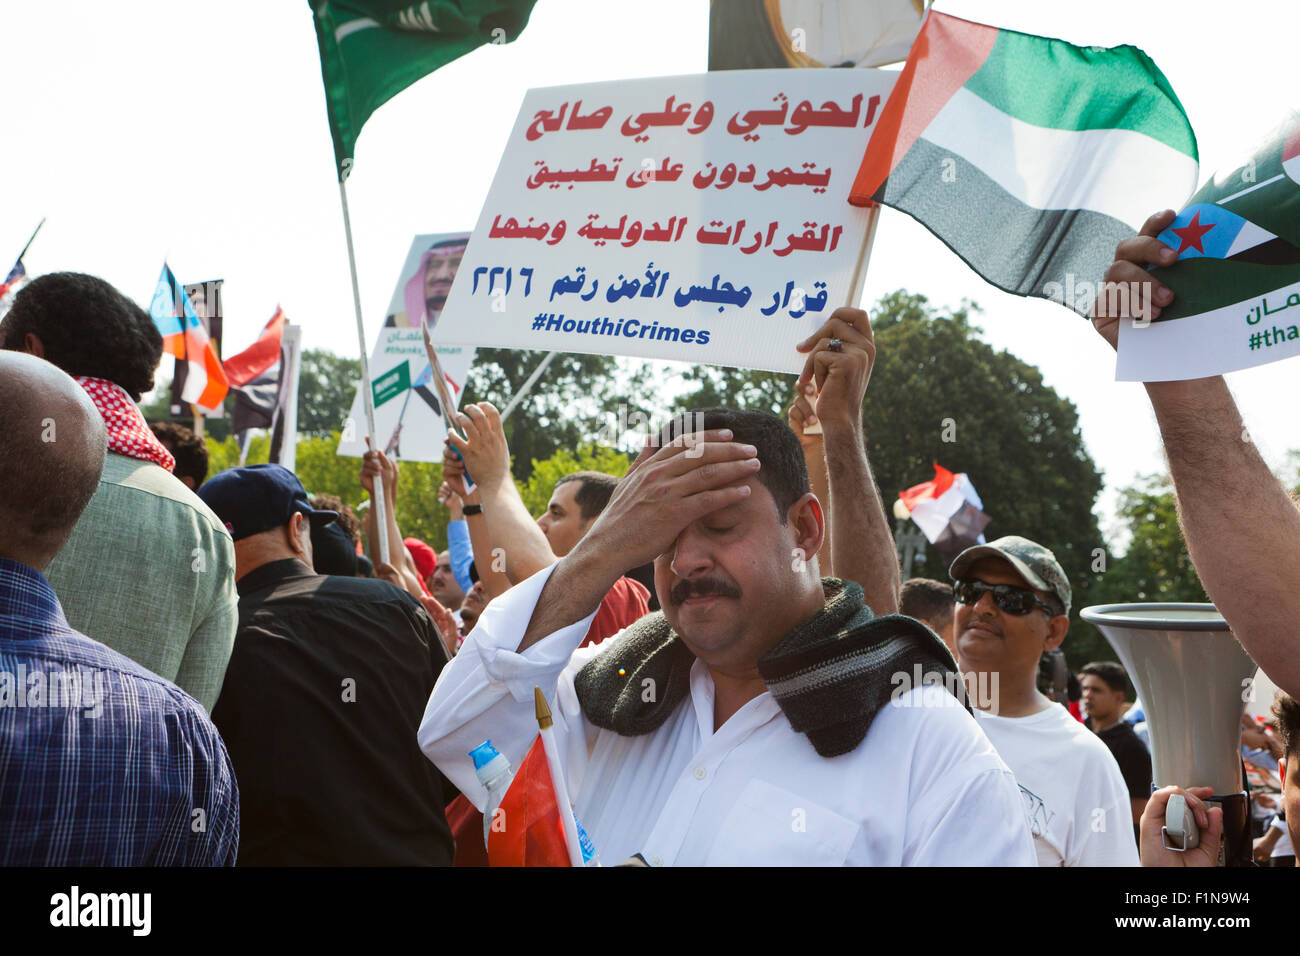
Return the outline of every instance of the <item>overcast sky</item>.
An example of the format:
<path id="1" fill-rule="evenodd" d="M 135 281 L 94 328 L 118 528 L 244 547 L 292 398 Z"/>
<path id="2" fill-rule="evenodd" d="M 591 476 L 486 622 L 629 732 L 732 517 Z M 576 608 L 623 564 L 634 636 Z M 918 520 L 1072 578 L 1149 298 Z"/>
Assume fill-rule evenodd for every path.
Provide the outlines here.
<path id="1" fill-rule="evenodd" d="M 147 306 L 164 256 L 184 283 L 223 277 L 227 355 L 248 345 L 279 303 L 304 330 L 305 347 L 358 354 L 345 246 L 316 42 L 308 2 L 93 2 L 2 5 L 0 79 L 6 102 L 0 165 L 0 268 L 6 269 L 41 216 L 49 219 L 25 261 L 30 274 L 69 269 L 99 275 Z M 413 234 L 472 230 L 526 88 L 701 71 L 707 68 L 706 0 L 539 0 L 524 35 L 514 44 L 480 49 L 414 85 L 372 116 L 360 136 L 349 194 L 368 341 L 380 325 Z M 1176 89 L 1199 137 L 1202 181 L 1247 153 L 1299 102 L 1295 69 L 1300 6 L 1289 0 L 1225 4 L 1203 0 L 1090 0 L 1085 5 L 1014 0 L 938 0 L 937 9 L 971 19 L 1089 45 L 1136 44 L 1152 56 Z M 1113 382 L 1114 356 L 1084 321 L 1054 303 L 1006 295 L 984 282 L 930 234 L 901 214 L 884 210 L 867 276 L 866 302 L 901 286 L 947 306 L 972 298 L 985 309 L 978 321 L 989 341 L 1040 367 L 1046 382 L 1077 404 L 1087 447 L 1105 474 L 1107 490 L 1099 510 L 1108 526 L 1114 489 L 1163 466 L 1154 423 L 1141 386 Z M 1229 376 L 1254 438 L 1275 466 L 1300 443 L 1295 414 L 1299 365 L 1295 359 Z"/>

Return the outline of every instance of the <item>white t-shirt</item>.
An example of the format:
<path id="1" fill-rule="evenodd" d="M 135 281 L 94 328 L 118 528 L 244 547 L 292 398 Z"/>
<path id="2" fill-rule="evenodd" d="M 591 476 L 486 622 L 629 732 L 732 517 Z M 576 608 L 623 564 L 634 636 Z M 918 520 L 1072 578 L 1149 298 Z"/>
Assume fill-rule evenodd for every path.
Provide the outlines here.
<path id="1" fill-rule="evenodd" d="M 1009 718 L 975 710 L 981 727 L 1016 777 L 1022 795 L 1040 866 L 1139 866 L 1139 858 L 1133 832 L 1129 794 L 1117 762 L 1105 744 L 1058 703 L 1027 717 Z"/>

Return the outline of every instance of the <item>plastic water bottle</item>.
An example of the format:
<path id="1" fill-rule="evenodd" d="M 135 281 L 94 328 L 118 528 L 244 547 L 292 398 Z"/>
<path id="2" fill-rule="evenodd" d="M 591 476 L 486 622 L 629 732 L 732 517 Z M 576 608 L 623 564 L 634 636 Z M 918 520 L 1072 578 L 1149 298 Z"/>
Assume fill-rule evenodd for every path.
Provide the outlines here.
<path id="1" fill-rule="evenodd" d="M 596 848 L 575 813 L 574 814 L 575 825 L 579 837 L 580 849 L 585 867 L 600 867 L 601 863 Z"/>
<path id="2" fill-rule="evenodd" d="M 474 763 L 477 778 L 487 791 L 487 799 L 484 806 L 484 845 L 486 849 L 495 811 L 507 791 L 513 771 L 508 760 L 488 740 L 468 753 Z"/>

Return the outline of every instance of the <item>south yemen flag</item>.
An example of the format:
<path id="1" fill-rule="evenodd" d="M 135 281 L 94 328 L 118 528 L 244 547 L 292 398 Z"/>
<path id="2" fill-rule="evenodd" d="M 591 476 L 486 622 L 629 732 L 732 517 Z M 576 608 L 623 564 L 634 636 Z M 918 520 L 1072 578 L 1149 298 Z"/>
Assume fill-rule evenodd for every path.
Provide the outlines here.
<path id="1" fill-rule="evenodd" d="M 1196 186 L 1198 169 L 1196 140 L 1182 107 L 1162 73 L 1142 51 L 1130 46 L 1111 48 L 1084 47 L 962 20 L 931 10 L 874 130 L 849 197 L 855 206 L 882 202 L 919 220 L 989 282 L 1012 293 L 1050 298 L 1087 315 L 1095 288 L 1112 261 L 1117 243 L 1135 234 L 1153 210 L 1181 204 Z"/>
<path id="2" fill-rule="evenodd" d="M 1117 376 L 1123 380 L 1169 380 L 1211 376 L 1300 354 L 1300 112 L 1289 117 L 1243 165 L 1218 173 L 1196 193 L 1159 238 L 1179 254 L 1173 265 L 1150 271 L 1175 292 L 1175 299 L 1152 324 L 1122 323 Z"/>
<path id="3" fill-rule="evenodd" d="M 150 314 L 163 339 L 164 353 L 173 355 L 180 362 L 186 363 L 187 371 L 181 399 L 206 411 L 216 410 L 226 395 L 229 386 L 222 365 L 190 300 L 165 262 L 150 307 Z"/>

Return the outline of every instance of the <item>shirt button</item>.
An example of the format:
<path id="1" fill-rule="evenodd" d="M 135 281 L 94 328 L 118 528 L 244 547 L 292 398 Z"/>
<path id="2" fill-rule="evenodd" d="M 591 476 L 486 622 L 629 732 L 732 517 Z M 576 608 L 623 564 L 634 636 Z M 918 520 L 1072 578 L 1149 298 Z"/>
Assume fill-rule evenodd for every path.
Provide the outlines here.
<path id="1" fill-rule="evenodd" d="M 656 855 L 651 858 L 651 864 L 655 867 L 659 867 L 663 865 L 663 861 L 661 857 Z"/>
<path id="2" fill-rule="evenodd" d="M 693 772 L 694 775 L 697 780 L 701 780 L 705 779 L 707 772 L 704 767 L 696 767 Z"/>

